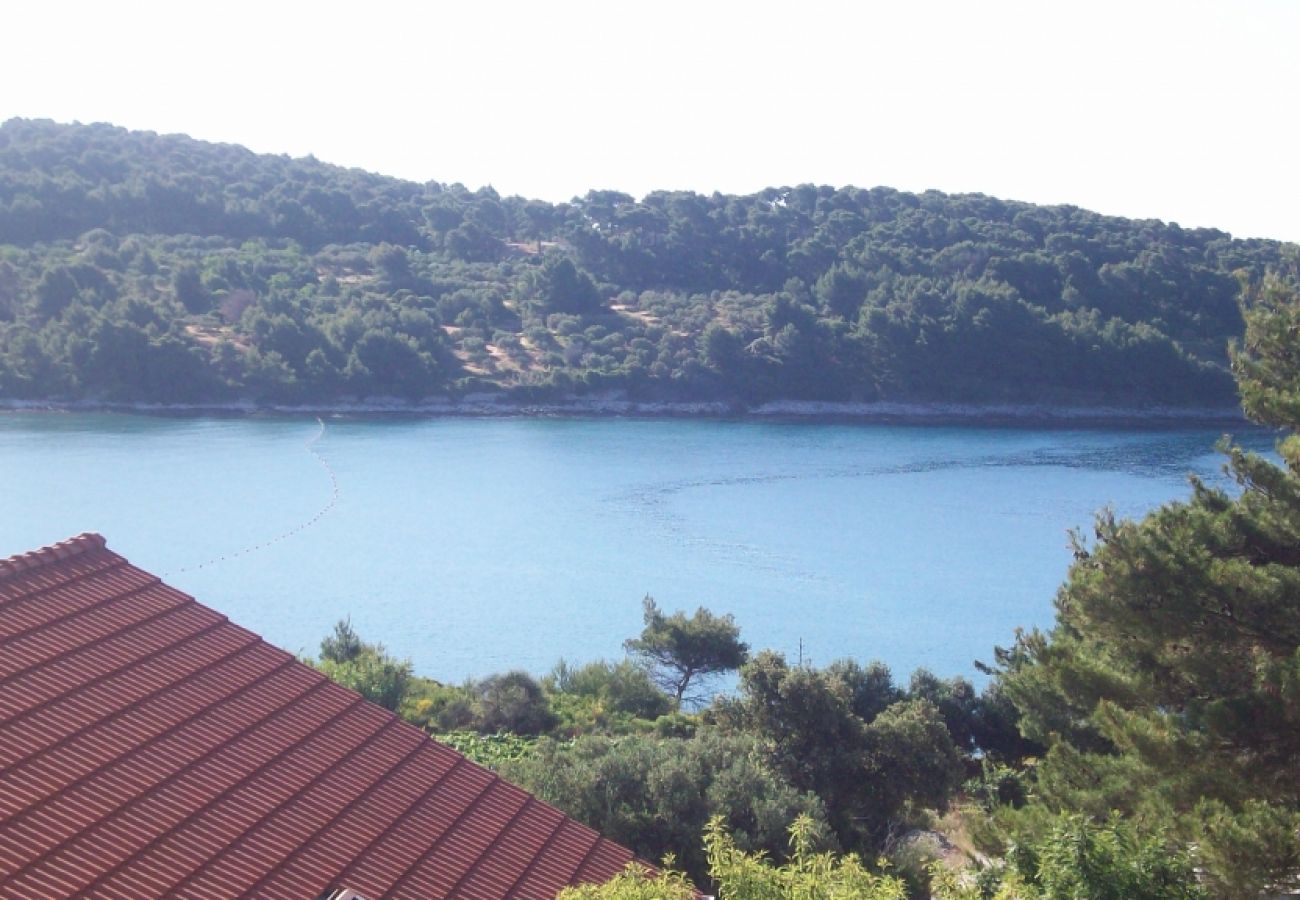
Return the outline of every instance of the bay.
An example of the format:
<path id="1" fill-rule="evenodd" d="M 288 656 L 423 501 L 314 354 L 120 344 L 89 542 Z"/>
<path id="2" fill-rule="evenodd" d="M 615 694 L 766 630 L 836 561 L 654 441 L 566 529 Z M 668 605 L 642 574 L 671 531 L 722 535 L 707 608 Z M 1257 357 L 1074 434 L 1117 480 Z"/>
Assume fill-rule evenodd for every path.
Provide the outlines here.
<path id="1" fill-rule="evenodd" d="M 1068 529 L 1089 529 L 1095 512 L 1107 504 L 1126 517 L 1188 495 L 1188 473 L 1221 481 L 1216 429 L 998 428 L 668 419 L 360 419 L 164 417 L 118 414 L 9 413 L 0 415 L 0 557 L 90 531 L 104 533 L 111 548 L 284 649 L 311 655 L 336 620 L 349 615 L 360 634 L 413 661 L 418 673 L 453 682 L 515 667 L 543 674 L 562 656 L 571 662 L 620 657 L 622 641 L 640 631 L 641 599 L 648 592 L 666 609 L 706 607 L 735 615 L 747 641 L 822 665 L 840 657 L 884 660 L 900 678 L 922 664 L 941 675 L 973 675 L 973 662 L 1012 640 L 1015 628 L 1051 625 L 1053 596 L 1070 563 Z M 1269 451 L 1273 436 L 1242 427 L 1240 443 Z"/>

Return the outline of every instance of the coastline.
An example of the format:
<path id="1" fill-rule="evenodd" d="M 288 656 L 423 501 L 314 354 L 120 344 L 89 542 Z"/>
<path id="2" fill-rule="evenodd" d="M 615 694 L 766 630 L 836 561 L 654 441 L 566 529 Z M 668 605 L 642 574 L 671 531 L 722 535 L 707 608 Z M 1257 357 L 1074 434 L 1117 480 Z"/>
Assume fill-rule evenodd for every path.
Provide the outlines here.
<path id="1" fill-rule="evenodd" d="M 1124 406 L 1081 406 L 1040 404 L 873 401 L 869 402 L 776 400 L 750 407 L 723 401 L 636 401 L 614 393 L 541 402 L 519 402 L 498 394 L 471 394 L 459 399 L 443 398 L 411 402 L 396 398 L 375 398 L 364 402 L 287 404 L 246 401 L 199 403 L 161 403 L 89 401 L 31 401 L 0 398 L 0 412 L 101 412 L 188 416 L 219 415 L 358 416 L 397 416 L 466 418 L 509 417 L 720 418 L 755 421 L 832 421 L 910 424 L 1011 424 L 1122 425 L 1157 427 L 1216 424 L 1249 424 L 1239 407 Z"/>

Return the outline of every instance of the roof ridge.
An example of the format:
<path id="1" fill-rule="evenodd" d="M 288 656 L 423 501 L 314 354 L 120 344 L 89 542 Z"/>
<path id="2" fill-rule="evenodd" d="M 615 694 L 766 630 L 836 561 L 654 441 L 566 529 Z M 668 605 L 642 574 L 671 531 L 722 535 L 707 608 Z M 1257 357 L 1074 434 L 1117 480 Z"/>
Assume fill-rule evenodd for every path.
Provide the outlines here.
<path id="1" fill-rule="evenodd" d="M 197 602 L 191 597 L 167 585 L 155 576 L 145 573 L 151 580 L 102 600 L 92 602 L 80 607 L 75 607 L 68 611 L 6 636 L 0 637 L 0 648 L 26 639 L 43 631 L 66 624 L 80 616 L 91 616 L 101 613 L 104 607 L 137 597 L 141 594 L 159 586 L 167 588 L 184 597 L 191 603 Z M 113 568 L 121 568 L 129 565 L 123 559 L 123 563 L 99 571 L 94 574 L 100 574 Z M 78 579 L 72 579 L 59 587 L 75 584 Z M 132 626 L 127 626 L 107 635 L 118 634 Z M 182 603 L 168 610 L 180 609 L 187 604 Z M 95 641 L 91 641 L 79 646 L 91 646 Z M 66 652 L 75 652 L 79 647 Z M 13 676 L 5 676 L 1 681 Z M 148 619 L 135 623 L 140 624 Z M 20 599 L 28 599 L 29 595 Z"/>
<path id="2" fill-rule="evenodd" d="M 15 575 L 81 554 L 106 549 L 106 540 L 102 535 L 92 532 L 86 532 L 72 538 L 35 550 L 0 559 L 0 579 L 4 579 Z"/>
<path id="3" fill-rule="evenodd" d="M 109 551 L 108 563 L 99 568 L 73 574 L 61 581 L 30 587 L 10 597 L 0 596 L 0 607 L 5 606 L 13 607 L 20 603 L 29 602 L 53 591 L 61 590 L 101 575 L 106 572 L 122 569 L 134 569 L 161 582 L 160 578 L 134 566 L 123 557 Z"/>

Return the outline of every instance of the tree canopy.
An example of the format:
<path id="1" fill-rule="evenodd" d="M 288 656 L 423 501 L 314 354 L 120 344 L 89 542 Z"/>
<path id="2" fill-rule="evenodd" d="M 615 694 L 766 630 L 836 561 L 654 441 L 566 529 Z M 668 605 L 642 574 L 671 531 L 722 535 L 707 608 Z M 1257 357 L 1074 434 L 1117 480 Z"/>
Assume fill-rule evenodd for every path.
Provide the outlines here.
<path id="1" fill-rule="evenodd" d="M 1002 735 L 1016 726 L 999 693 L 977 693 L 963 678 L 941 679 L 921 669 L 902 687 L 883 664 L 840 660 L 823 669 L 788 666 L 778 654 L 764 652 L 743 666 L 738 696 L 722 696 L 696 711 L 674 711 L 675 679 L 657 687 L 636 659 L 571 666 L 562 660 L 541 680 L 517 670 L 451 686 L 418 676 L 360 637 L 345 619 L 321 642 L 321 668 L 330 676 L 397 711 L 403 717 L 649 860 L 673 853 L 679 866 L 700 885 L 709 877 L 709 862 L 698 838 L 710 819 L 718 819 L 739 851 L 763 853 L 780 864 L 791 860 L 785 834 L 797 818 L 810 849 L 853 851 L 868 860 L 898 850 L 897 839 L 949 806 L 965 777 L 977 776 L 990 803 L 1004 796 L 1005 770 L 980 774 L 990 756 L 1014 762 Z M 735 650 L 739 631 L 729 616 L 664 614 L 654 607 L 652 633 L 698 624 Z M 910 854 L 905 875 L 909 884 L 924 884 L 924 864 Z M 386 689 L 399 674 L 400 700 Z M 1000 721 L 996 729 L 973 724 Z"/>
<path id="2" fill-rule="evenodd" d="M 887 672 L 869 681 L 859 667 L 841 662 L 825 670 L 789 666 L 781 655 L 764 650 L 742 670 L 739 698 L 723 703 L 717 713 L 724 728 L 758 736 L 770 765 L 794 786 L 824 799 L 827 819 L 842 847 L 882 848 L 888 831 L 912 809 L 943 809 L 964 775 L 960 755 L 937 708 L 923 696 L 908 696 L 894 688 Z"/>
<path id="3" fill-rule="evenodd" d="M 626 641 L 625 649 L 645 664 L 653 680 L 672 695 L 675 706 L 703 700 L 703 684 L 713 676 L 740 668 L 748 659 L 748 645 L 740 640 L 740 631 L 731 614 L 719 616 L 702 607 L 689 617 L 681 610 L 668 617 L 648 594 L 643 601 L 644 628 L 640 636 Z"/>
<path id="4" fill-rule="evenodd" d="M 412 677 L 412 666 L 409 660 L 397 660 L 388 653 L 383 645 L 364 642 L 351 626 L 349 618 L 336 623 L 333 633 L 322 640 L 318 668 L 331 679 L 359 693 L 366 699 L 392 711 L 397 711 L 407 696 Z"/>
<path id="5" fill-rule="evenodd" d="M 704 829 L 703 841 L 709 866 L 709 875 L 721 900 L 841 900 L 905 900 L 907 895 L 902 880 L 871 871 L 855 856 L 816 852 L 812 822 L 802 817 L 791 825 L 789 861 L 777 866 L 761 854 L 750 853 L 738 846 L 721 819 L 712 819 Z M 560 900 L 690 900 L 697 895 L 690 884 L 669 868 L 653 876 L 635 864 L 606 884 L 568 888 L 560 893 Z"/>
<path id="6" fill-rule="evenodd" d="M 1046 810 L 1080 812 L 1102 818 L 1119 810 L 1146 828 L 1173 826 L 1176 838 L 1196 844 L 1209 884 L 1222 896 L 1244 896 L 1300 881 L 1300 605 L 1300 370 L 1295 355 L 1299 300 L 1294 282 L 1274 275 L 1248 287 L 1245 339 L 1233 356 L 1246 409 L 1254 416 L 1289 432 L 1277 446 L 1282 465 L 1225 444 L 1237 491 L 1223 490 L 1195 481 L 1191 499 L 1167 505 L 1139 522 L 1099 517 L 1093 543 L 1077 540 L 1075 564 L 1057 599 L 1057 624 L 1050 634 L 1029 634 L 1002 656 L 1004 688 L 1025 714 L 1020 723 L 1030 737 L 1051 747 L 1034 778 L 1035 805 L 1007 818 L 1027 820 Z"/>
<path id="7" fill-rule="evenodd" d="M 1281 259 L 1277 242 L 1233 239 L 1222 232 L 968 195 L 808 185 L 774 187 L 746 196 L 658 191 L 641 198 L 600 190 L 558 205 L 437 182 L 418 184 L 303 159 L 254 154 L 242 148 L 118 128 L 14 119 L 0 126 L 0 399 L 347 404 L 381 396 L 406 402 L 491 391 L 521 402 L 618 390 L 634 401 L 709 401 L 745 408 L 771 400 L 932 401 L 1098 405 L 1232 405 L 1235 401 L 1225 348 L 1243 333 L 1234 272 L 1256 279 Z"/>

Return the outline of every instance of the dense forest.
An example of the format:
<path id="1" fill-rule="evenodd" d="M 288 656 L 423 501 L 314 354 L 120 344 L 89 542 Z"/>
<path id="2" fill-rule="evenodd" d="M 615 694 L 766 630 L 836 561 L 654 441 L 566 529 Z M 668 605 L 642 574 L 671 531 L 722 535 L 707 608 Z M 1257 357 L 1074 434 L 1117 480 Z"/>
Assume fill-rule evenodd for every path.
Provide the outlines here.
<path id="1" fill-rule="evenodd" d="M 1246 413 L 1283 433 L 1276 462 L 1223 444 L 1235 487 L 1227 491 L 1193 480 L 1191 496 L 1131 522 L 1100 514 L 1092 536 L 1075 536 L 1075 562 L 1057 596 L 1054 628 L 1015 634 L 1004 648 L 991 648 L 985 687 L 917 670 L 903 684 L 882 664 L 846 659 L 818 668 L 748 647 L 734 618 L 702 609 L 669 613 L 645 597 L 643 631 L 624 642 L 625 656 L 576 667 L 561 663 L 542 679 L 518 670 L 455 686 L 426 680 L 342 623 L 321 644 L 319 668 L 652 861 L 672 857 L 662 877 L 634 871 L 607 885 L 575 890 L 573 900 L 687 900 L 692 882 L 726 900 L 777 898 L 892 900 L 1179 900 L 1289 896 L 1300 889 L 1300 488 L 1300 255 L 1246 290 L 1244 337 L 1230 353 Z M 736 689 L 716 695 L 717 678 L 737 671 Z"/>
<path id="2" fill-rule="evenodd" d="M 740 409 L 774 399 L 1000 402 L 1087 405 L 1235 405 L 1226 347 L 1241 332 L 1240 279 L 1256 280 L 1280 259 L 1281 245 L 1215 231 L 965 195 L 799 185 L 740 197 L 659 191 L 640 198 L 598 189 L 568 203 L 553 204 L 451 185 L 413 183 L 301 159 L 111 127 L 13 119 L 0 127 L 0 399 L 107 402 L 343 404 L 384 399 L 410 401 L 492 392 L 522 402 L 615 392 L 639 401 L 716 401 Z"/>

